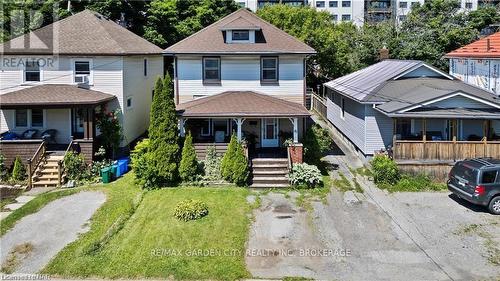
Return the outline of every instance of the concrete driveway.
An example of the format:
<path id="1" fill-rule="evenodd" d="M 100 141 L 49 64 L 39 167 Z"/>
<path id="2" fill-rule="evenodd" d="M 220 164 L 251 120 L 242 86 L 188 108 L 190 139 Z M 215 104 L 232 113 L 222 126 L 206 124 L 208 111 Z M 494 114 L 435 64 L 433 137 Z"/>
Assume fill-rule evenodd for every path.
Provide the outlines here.
<path id="1" fill-rule="evenodd" d="M 79 234 L 88 230 L 87 222 L 98 208 L 105 202 L 106 198 L 105 194 L 101 192 L 81 192 L 51 202 L 44 207 L 38 212 L 27 216 L 22 219 L 8 232 L 0 238 L 0 260 L 3 268 L 8 267 L 10 272 L 17 273 L 35 273 L 39 271 L 62 249 L 68 244 L 77 239 Z"/>

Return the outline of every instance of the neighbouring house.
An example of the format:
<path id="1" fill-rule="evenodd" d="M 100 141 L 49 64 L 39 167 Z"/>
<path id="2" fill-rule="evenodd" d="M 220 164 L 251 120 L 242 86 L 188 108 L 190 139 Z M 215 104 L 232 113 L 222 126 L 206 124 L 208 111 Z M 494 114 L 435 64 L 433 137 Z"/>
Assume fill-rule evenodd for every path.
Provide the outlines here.
<path id="1" fill-rule="evenodd" d="M 500 32 L 497 32 L 489 36 L 488 36 L 448 53 L 445 57 L 450 59 L 450 66 L 449 73 L 458 79 L 494 93 L 500 96 Z"/>
<path id="2" fill-rule="evenodd" d="M 174 58 L 174 84 L 175 100 L 180 120 L 181 136 L 186 130 L 192 133 L 199 158 L 203 157 L 207 145 L 215 145 L 220 151 L 224 151 L 233 131 L 239 139 L 247 141 L 251 158 L 267 156 L 271 157 L 283 154 L 285 140 L 291 139 L 295 145 L 299 145 L 305 130 L 306 119 L 310 114 L 305 107 L 306 89 L 306 60 L 309 55 L 315 54 L 315 50 L 297 39 L 260 18 L 247 9 L 241 9 L 166 49 L 163 53 Z"/>
<path id="3" fill-rule="evenodd" d="M 490 92 L 465 83 L 421 61 L 399 60 L 385 60 L 324 84 L 326 100 L 326 117 L 348 142 L 362 154 L 369 157 L 381 150 L 391 150 L 394 158 L 401 166 L 406 165 L 409 170 L 421 171 L 426 169 L 442 179 L 452 163 L 458 160 L 475 157 L 500 157 L 500 100 Z"/>
<path id="4" fill-rule="evenodd" d="M 6 156 L 8 166 L 16 155 L 22 156 L 23 161 L 30 159 L 38 161 L 44 155 L 33 155 L 46 151 L 66 151 L 72 144 L 77 144 L 87 161 L 92 161 L 93 154 L 98 145 L 101 135 L 96 125 L 96 112 L 120 112 L 118 116 L 122 129 L 123 139 L 121 143 L 123 147 L 146 132 L 149 122 L 149 112 L 155 80 L 164 73 L 162 49 L 149 42 L 116 23 L 93 11 L 86 10 L 1 44 L 0 95 L 1 108 L 0 129 L 2 136 L 0 152 Z"/>

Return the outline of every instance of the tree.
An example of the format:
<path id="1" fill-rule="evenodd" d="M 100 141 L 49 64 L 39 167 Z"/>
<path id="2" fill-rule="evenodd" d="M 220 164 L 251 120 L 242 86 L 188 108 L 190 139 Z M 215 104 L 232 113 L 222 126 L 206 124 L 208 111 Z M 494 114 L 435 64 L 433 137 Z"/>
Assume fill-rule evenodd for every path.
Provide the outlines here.
<path id="1" fill-rule="evenodd" d="M 149 140 L 149 148 L 146 155 L 148 168 L 143 183 L 145 188 L 158 188 L 162 186 L 169 186 L 175 184 L 178 177 L 179 148 L 178 139 L 178 130 L 177 126 L 178 122 L 175 111 L 175 106 L 172 92 L 171 79 L 168 74 L 164 79 L 158 78 L 155 87 L 153 101 L 150 113 Z"/>
<path id="2" fill-rule="evenodd" d="M 247 183 L 249 172 L 248 165 L 248 161 L 241 143 L 237 143 L 236 147 L 236 151 L 233 157 L 232 166 L 232 174 L 231 178 L 232 182 L 236 184 L 238 186 L 245 186 Z"/>
<path id="3" fill-rule="evenodd" d="M 237 150 L 238 142 L 236 136 L 233 134 L 231 137 L 231 139 L 227 149 L 222 159 L 221 164 L 221 171 L 222 177 L 226 180 L 231 182 L 232 180 L 232 173 L 233 163 Z"/>
<path id="4" fill-rule="evenodd" d="M 22 181 L 26 179 L 26 170 L 19 156 L 18 155 L 15 159 L 12 174 L 10 179 L 16 182 Z"/>
<path id="5" fill-rule="evenodd" d="M 179 168 L 179 172 L 180 176 L 183 181 L 190 181 L 194 180 L 198 170 L 198 163 L 195 149 L 193 143 L 192 137 L 189 132 L 185 139 L 182 151 L 182 156 Z"/>
<path id="6" fill-rule="evenodd" d="M 325 11 L 321 11 L 308 6 L 298 7 L 294 7 L 287 5 L 268 5 L 263 8 L 258 10 L 257 13 L 260 17 L 302 41 L 316 50 L 317 54 L 311 57 L 308 61 L 309 66 L 307 70 L 308 83 L 313 84 L 323 82 L 332 78 L 344 75 L 358 69 L 360 66 L 359 61 L 353 52 L 355 41 L 354 40 L 357 30 L 353 24 L 349 23 L 334 24 L 329 13 Z"/>
<path id="7" fill-rule="evenodd" d="M 427 1 L 422 5 L 416 5 L 408 15 L 407 19 L 403 22 L 394 46 L 398 46 L 393 51 L 394 57 L 401 59 L 409 59 L 422 60 L 427 62 L 446 71 L 448 70 L 448 61 L 442 58 L 444 54 L 469 43 L 477 39 L 479 34 L 478 28 L 483 28 L 476 25 L 468 24 L 468 19 L 467 14 L 461 11 L 459 1 L 453 0 L 436 0 L 432 1 Z"/>
<path id="8" fill-rule="evenodd" d="M 216 1 L 210 0 L 153 0 L 150 4 L 147 14 L 147 20 L 144 37 L 151 42 L 163 48 L 171 45 L 183 39 L 209 25 L 221 18 L 237 10 L 238 6 L 235 0 L 220 0 Z"/>

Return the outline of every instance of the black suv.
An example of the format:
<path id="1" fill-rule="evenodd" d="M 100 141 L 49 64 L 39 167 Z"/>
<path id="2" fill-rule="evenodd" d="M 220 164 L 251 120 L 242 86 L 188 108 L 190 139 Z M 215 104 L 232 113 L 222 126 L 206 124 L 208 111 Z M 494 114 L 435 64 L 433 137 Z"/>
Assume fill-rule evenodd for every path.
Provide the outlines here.
<path id="1" fill-rule="evenodd" d="M 477 158 L 457 162 L 451 170 L 449 174 L 448 189 L 458 196 L 472 203 L 479 205 L 487 206 L 490 212 L 496 215 L 500 215 L 500 159 L 484 158 Z"/>

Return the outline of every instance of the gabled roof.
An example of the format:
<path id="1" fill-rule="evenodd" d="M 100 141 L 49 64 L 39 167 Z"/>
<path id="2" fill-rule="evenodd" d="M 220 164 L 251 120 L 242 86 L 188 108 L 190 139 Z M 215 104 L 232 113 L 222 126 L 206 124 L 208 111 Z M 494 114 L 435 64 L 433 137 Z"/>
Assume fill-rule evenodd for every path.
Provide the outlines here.
<path id="1" fill-rule="evenodd" d="M 500 31 L 491 35 L 478 40 L 472 43 L 455 50 L 445 55 L 445 57 L 452 58 L 500 58 Z"/>
<path id="2" fill-rule="evenodd" d="M 424 67 L 442 76 L 447 79 L 453 79 L 452 77 L 429 65 L 428 65 L 421 61 L 411 60 L 385 60 L 365 68 L 333 80 L 324 84 L 327 87 L 356 100 L 362 102 L 375 103 L 379 101 L 374 95 L 380 87 L 381 87 L 388 81 L 398 79 L 408 73 L 421 67 Z"/>
<path id="3" fill-rule="evenodd" d="M 65 55 L 136 55 L 161 54 L 162 50 L 158 47 L 116 23 L 95 12 L 89 10 L 85 10 L 76 14 L 31 32 L 15 38 L 0 45 L 0 54 L 24 55 L 50 55 L 54 54 Z M 36 41 L 38 46 L 32 49 L 28 46 Z"/>
<path id="4" fill-rule="evenodd" d="M 44 107 L 58 107 L 80 105 L 96 105 L 115 99 L 116 97 L 112 95 L 97 91 L 81 88 L 73 85 L 51 84 L 45 84 L 19 90 L 0 95 L 0 103 L 3 108 L 23 107 L 27 108 L 43 106 Z"/>
<path id="5" fill-rule="evenodd" d="M 376 106 L 377 109 L 388 115 L 403 115 L 407 116 L 416 115 L 425 115 L 432 114 L 437 116 L 447 114 L 450 116 L 458 112 L 463 113 L 473 113 L 479 116 L 489 116 L 495 113 L 500 119 L 500 99 L 489 92 L 457 80 L 449 80 L 434 78 L 411 78 L 413 79 L 396 80 L 387 82 L 383 87 L 379 88 L 376 94 L 377 100 L 386 102 Z M 461 96 L 486 106 L 479 108 L 442 108 L 437 105 L 438 102 L 452 98 L 457 96 Z"/>
<path id="6" fill-rule="evenodd" d="M 242 8 L 179 42 L 167 48 L 163 53 L 170 54 L 279 54 L 283 53 L 288 54 L 312 54 L 316 53 L 314 49 L 292 36 L 260 18 L 252 12 Z M 223 29 L 233 26 L 238 29 L 249 24 L 252 29 L 259 29 L 256 33 L 256 43 L 247 43 L 229 44 L 225 43 L 224 33 Z"/>
<path id="7" fill-rule="evenodd" d="M 239 30 L 243 29 L 254 30 L 260 30 L 260 27 L 254 23 L 248 20 L 241 16 L 223 25 L 220 29 L 223 30 Z"/>
<path id="8" fill-rule="evenodd" d="M 198 99 L 177 105 L 177 112 L 184 117 L 263 117 L 265 116 L 272 117 L 287 116 L 285 117 L 300 116 L 308 116 L 310 115 L 306 108 L 301 104 L 288 101 L 271 96 L 250 91 L 229 91 L 211 96 Z"/>

